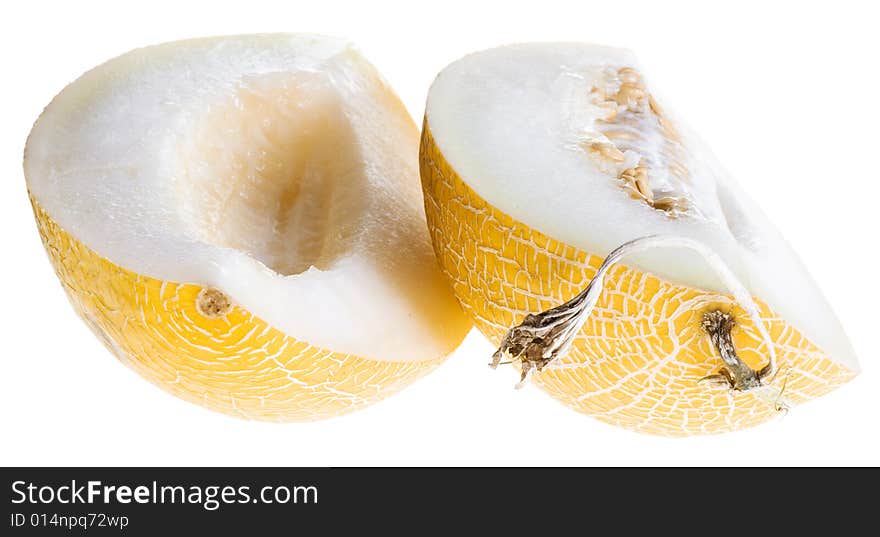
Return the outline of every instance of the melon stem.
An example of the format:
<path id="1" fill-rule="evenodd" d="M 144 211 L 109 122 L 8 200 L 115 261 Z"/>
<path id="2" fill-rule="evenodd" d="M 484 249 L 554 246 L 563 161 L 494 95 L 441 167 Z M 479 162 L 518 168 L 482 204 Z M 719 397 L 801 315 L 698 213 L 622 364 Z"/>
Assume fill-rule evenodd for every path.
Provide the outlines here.
<path id="1" fill-rule="evenodd" d="M 631 240 L 616 248 L 606 257 L 585 289 L 567 302 L 538 314 L 528 314 L 520 324 L 510 329 L 504 336 L 498 349 L 494 354 L 490 366 L 496 368 L 505 357 L 521 365 L 521 379 L 517 386 L 521 388 L 534 370 L 540 371 L 550 363 L 564 356 L 569 352 L 575 337 L 592 311 L 601 293 L 607 272 L 625 256 L 655 248 L 685 248 L 697 252 L 721 280 L 737 302 L 752 320 L 767 348 L 768 364 L 757 372 L 761 379 L 773 380 L 777 372 L 775 348 L 757 305 L 743 284 L 717 253 L 706 245 L 694 239 L 671 235 L 650 235 Z"/>

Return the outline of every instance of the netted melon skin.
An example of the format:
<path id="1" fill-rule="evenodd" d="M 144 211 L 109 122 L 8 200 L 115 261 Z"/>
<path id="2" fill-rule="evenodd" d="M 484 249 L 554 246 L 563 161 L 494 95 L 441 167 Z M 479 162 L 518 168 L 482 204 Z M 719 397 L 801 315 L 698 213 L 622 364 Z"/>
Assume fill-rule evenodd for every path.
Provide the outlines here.
<path id="1" fill-rule="evenodd" d="M 604 290 L 595 309 L 576 338 L 570 353 L 532 377 L 535 384 L 565 405 L 610 424 L 645 433 L 668 436 L 721 433 L 751 427 L 779 416 L 779 410 L 769 401 L 752 393 L 732 392 L 697 381 L 718 371 L 721 363 L 710 342 L 699 326 L 703 313 L 716 308 L 734 312 L 738 322 L 732 336 L 740 356 L 755 369 L 765 363 L 766 347 L 750 318 L 728 296 L 672 283 L 645 272 L 619 263 L 606 275 Z M 497 346 L 507 329 L 521 322 L 527 313 L 538 313 L 567 301 L 589 283 L 603 258 L 550 238 L 495 208 L 471 189 L 447 161 L 433 138 L 427 118 L 421 135 L 420 162 L 426 214 L 436 256 L 459 301 L 479 330 Z M 852 379 L 857 373 L 836 362 L 756 297 L 763 320 L 774 343 L 780 371 L 773 383 L 780 388 L 784 382 L 786 402 L 797 404 L 822 396 Z"/>
<path id="2" fill-rule="evenodd" d="M 35 200 L 31 198 L 39 233 L 54 269 L 74 309 L 109 350 L 123 363 L 151 382 L 177 397 L 222 413 L 246 419 L 285 422 L 312 421 L 345 414 L 369 405 L 397 392 L 436 368 L 446 357 L 412 362 L 378 361 L 315 347 L 286 335 L 242 307 L 234 306 L 223 316 L 212 318 L 199 313 L 196 303 L 202 286 L 163 281 L 137 274 L 104 259 L 57 225 Z"/>

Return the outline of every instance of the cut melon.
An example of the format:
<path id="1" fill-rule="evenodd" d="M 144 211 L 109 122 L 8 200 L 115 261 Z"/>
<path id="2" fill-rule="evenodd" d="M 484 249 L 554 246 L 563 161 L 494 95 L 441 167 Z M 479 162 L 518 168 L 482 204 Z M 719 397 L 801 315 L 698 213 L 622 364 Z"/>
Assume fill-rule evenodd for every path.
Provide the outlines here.
<path id="1" fill-rule="evenodd" d="M 481 331 L 500 347 L 494 362 L 508 359 L 537 385 L 567 405 L 612 424 L 655 434 L 681 435 L 730 431 L 766 421 L 786 408 L 829 392 L 857 374 L 857 359 L 836 317 L 801 263 L 765 215 L 719 165 L 704 145 L 668 110 L 629 51 L 582 44 L 551 43 L 508 46 L 473 54 L 450 65 L 438 76 L 429 93 L 421 144 L 421 171 L 428 221 L 436 254 L 459 299 Z M 584 293 L 605 258 L 614 252 L 589 293 Z"/>
<path id="2" fill-rule="evenodd" d="M 49 256 L 76 310 L 120 360 L 163 388 L 187 400 L 245 418 L 288 421 L 318 419 L 354 410 L 392 393 L 432 370 L 460 343 L 470 326 L 444 281 L 430 248 L 417 173 L 418 130 L 401 103 L 377 72 L 349 43 L 333 38 L 305 35 L 256 35 L 189 40 L 135 50 L 91 70 L 61 92 L 36 122 L 26 147 L 24 169 L 39 228 Z"/>

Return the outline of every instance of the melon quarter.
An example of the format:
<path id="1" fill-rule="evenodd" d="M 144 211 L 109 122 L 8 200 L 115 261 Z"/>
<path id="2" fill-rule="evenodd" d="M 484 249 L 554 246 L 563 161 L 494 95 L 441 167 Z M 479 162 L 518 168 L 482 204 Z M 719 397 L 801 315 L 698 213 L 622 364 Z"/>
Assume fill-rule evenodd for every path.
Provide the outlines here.
<path id="1" fill-rule="evenodd" d="M 643 432 L 674 436 L 729 431 L 761 423 L 796 404 L 821 396 L 852 378 L 858 371 L 857 359 L 835 315 L 793 251 L 763 213 L 722 168 L 700 140 L 670 111 L 630 51 L 576 43 L 546 43 L 508 46 L 472 54 L 443 69 L 429 91 L 422 135 L 420 163 L 427 217 L 437 257 L 456 294 L 478 328 L 500 348 L 492 364 L 508 360 L 539 387 L 568 406 L 606 422 Z"/>
<path id="2" fill-rule="evenodd" d="M 215 410 L 247 418 L 282 421 L 319 419 L 354 410 L 391 394 L 434 369 L 460 343 L 470 326 L 438 269 L 427 233 L 418 176 L 418 127 L 376 70 L 349 43 L 334 38 L 305 35 L 255 35 L 189 40 L 134 50 L 91 70 L 62 91 L 38 118 L 26 145 L 24 170 L 41 238 L 73 307 L 103 342 L 122 362 L 170 393 Z"/>

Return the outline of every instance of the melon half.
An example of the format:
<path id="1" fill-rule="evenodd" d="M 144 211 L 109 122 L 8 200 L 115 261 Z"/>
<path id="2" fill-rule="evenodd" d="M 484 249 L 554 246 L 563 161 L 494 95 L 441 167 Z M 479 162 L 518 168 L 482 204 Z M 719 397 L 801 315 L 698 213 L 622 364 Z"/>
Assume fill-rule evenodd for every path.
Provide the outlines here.
<path id="1" fill-rule="evenodd" d="M 91 70 L 61 92 L 37 120 L 26 146 L 24 168 L 38 227 L 50 259 L 74 307 L 105 345 L 125 364 L 169 392 L 212 409 L 247 418 L 282 421 L 319 419 L 354 410 L 391 394 L 434 369 L 460 343 L 470 326 L 438 269 L 427 232 L 418 176 L 418 128 L 376 70 L 349 43 L 332 38 L 303 35 L 257 35 L 189 40 L 135 50 Z"/>
<path id="2" fill-rule="evenodd" d="M 512 45 L 473 54 L 450 65 L 437 77 L 428 96 L 421 146 L 421 171 L 427 216 L 437 257 L 460 302 L 482 332 L 501 348 L 494 361 L 509 360 L 538 386 L 568 406 L 612 424 L 654 434 L 683 435 L 729 431 L 761 423 L 783 410 L 828 392 L 852 378 L 859 369 L 854 352 L 835 315 L 793 251 L 762 212 L 661 99 L 630 51 L 573 43 Z"/>

